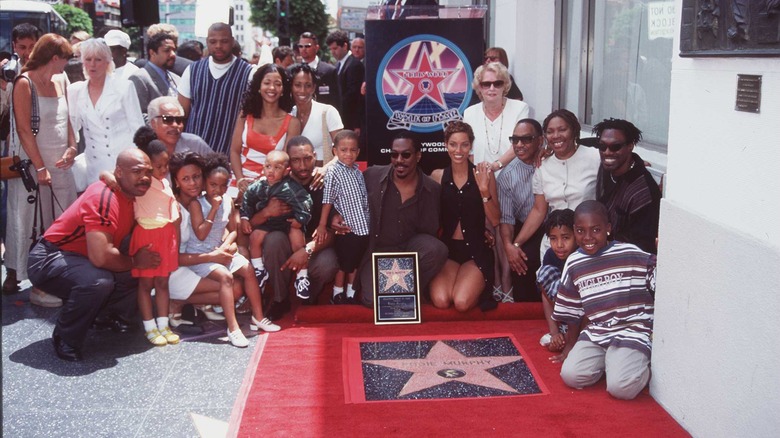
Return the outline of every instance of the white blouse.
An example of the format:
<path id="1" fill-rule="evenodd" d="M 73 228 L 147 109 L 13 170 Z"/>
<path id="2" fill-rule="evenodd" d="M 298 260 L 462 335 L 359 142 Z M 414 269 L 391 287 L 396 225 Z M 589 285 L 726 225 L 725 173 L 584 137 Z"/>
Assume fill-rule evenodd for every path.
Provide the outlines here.
<path id="1" fill-rule="evenodd" d="M 521 119 L 529 117 L 529 106 L 521 100 L 507 99 L 501 115 L 493 121 L 489 120 L 483 110 L 483 102 L 467 108 L 463 115 L 463 121 L 467 123 L 472 127 L 475 137 L 472 148 L 473 160 L 475 164 L 483 162 L 493 162 L 499 159 L 505 152 L 511 148 L 509 137 L 513 134 L 516 123 Z"/>
<path id="2" fill-rule="evenodd" d="M 323 127 L 323 117 L 327 127 L 328 139 L 330 138 L 330 132 L 343 129 L 344 127 L 339 112 L 333 106 L 315 101 L 312 101 L 311 112 L 301 134 L 310 140 L 314 147 L 317 159 L 322 160 L 324 156 L 323 146 L 325 142 Z M 291 115 L 297 118 L 297 106 L 291 110 Z M 332 141 L 328 140 L 329 145 L 332 145 Z"/>
<path id="3" fill-rule="evenodd" d="M 574 210 L 583 200 L 596 200 L 596 190 L 597 176 L 600 165 L 600 156 L 597 149 L 583 146 L 579 146 L 573 155 L 567 159 L 561 160 L 552 155 L 543 161 L 541 167 L 534 172 L 533 179 L 533 194 L 538 195 L 544 195 L 549 205 L 548 211 L 568 208 Z"/>

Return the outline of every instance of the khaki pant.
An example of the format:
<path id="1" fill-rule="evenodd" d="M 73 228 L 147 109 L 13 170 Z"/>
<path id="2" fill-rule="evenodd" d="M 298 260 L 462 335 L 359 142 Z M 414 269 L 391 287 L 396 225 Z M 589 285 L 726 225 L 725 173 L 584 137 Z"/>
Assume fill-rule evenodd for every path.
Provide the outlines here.
<path id="1" fill-rule="evenodd" d="M 606 372 L 607 390 L 613 397 L 620 399 L 633 399 L 646 385 L 650 377 L 649 358 L 643 353 L 635 349 L 623 347 L 613 347 L 605 348 L 586 340 L 579 340 L 569 353 L 562 366 L 561 377 L 566 385 L 578 389 L 595 384 Z"/>

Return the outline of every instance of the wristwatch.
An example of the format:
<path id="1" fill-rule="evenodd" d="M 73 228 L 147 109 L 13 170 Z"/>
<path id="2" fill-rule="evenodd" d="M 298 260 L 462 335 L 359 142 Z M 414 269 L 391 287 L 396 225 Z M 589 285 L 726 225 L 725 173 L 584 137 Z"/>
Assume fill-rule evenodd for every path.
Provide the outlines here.
<path id="1" fill-rule="evenodd" d="M 482 202 L 484 203 L 488 203 L 492 198 L 492 196 L 487 196 L 489 197 L 482 197 Z"/>
<path id="2" fill-rule="evenodd" d="M 313 253 L 313 244 L 312 246 L 306 245 L 305 248 L 305 252 L 310 259 Z"/>
<path id="3" fill-rule="evenodd" d="M 513 242 L 513 246 L 517 248 L 519 248 L 522 246 L 517 242 Z"/>

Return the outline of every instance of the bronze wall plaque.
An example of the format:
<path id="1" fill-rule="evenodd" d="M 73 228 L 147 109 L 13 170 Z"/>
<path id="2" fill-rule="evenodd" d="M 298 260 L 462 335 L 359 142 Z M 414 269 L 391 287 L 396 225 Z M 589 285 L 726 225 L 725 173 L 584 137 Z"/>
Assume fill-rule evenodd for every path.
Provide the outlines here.
<path id="1" fill-rule="evenodd" d="M 680 56 L 687 57 L 714 56 L 780 56 L 780 1 L 774 0 L 682 0 L 681 36 L 680 41 Z"/>
<path id="2" fill-rule="evenodd" d="M 753 75 L 737 74 L 737 89 L 735 110 L 739 111 L 755 113 L 760 113 L 762 75 Z"/>

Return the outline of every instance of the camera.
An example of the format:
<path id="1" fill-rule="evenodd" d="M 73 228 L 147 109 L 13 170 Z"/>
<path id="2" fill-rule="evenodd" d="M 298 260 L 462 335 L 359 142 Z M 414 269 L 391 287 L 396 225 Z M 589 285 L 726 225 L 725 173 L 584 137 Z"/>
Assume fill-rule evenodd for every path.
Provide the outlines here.
<path id="1" fill-rule="evenodd" d="M 2 79 L 8 82 L 13 82 L 17 75 L 19 74 L 21 66 L 18 54 L 14 53 L 2 69 Z"/>
<path id="2" fill-rule="evenodd" d="M 30 172 L 30 168 L 32 165 L 32 161 L 29 159 L 25 159 L 16 162 L 8 168 L 12 171 L 18 171 L 19 173 L 25 188 L 29 192 L 33 192 L 38 189 L 38 185 L 32 174 Z"/>

